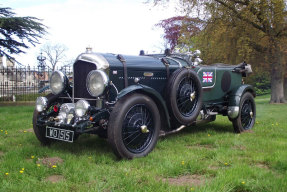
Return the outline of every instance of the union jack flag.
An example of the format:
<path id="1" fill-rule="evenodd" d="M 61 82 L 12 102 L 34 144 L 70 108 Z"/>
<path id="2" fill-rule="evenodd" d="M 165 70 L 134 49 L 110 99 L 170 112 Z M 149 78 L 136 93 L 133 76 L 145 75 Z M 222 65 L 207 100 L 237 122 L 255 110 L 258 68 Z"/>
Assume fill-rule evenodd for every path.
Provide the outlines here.
<path id="1" fill-rule="evenodd" d="M 213 72 L 203 72 L 203 83 L 207 83 L 211 82 L 212 84 L 213 80 Z"/>

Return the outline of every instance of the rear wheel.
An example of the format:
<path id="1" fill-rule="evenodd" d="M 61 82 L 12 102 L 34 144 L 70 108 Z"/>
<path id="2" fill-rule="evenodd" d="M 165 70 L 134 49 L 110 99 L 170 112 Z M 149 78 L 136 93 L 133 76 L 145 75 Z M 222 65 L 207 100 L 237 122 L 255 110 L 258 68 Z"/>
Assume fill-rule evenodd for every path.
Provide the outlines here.
<path id="1" fill-rule="evenodd" d="M 156 105 L 152 99 L 145 95 L 135 93 L 126 96 L 118 101 L 113 110 L 111 114 L 109 119 L 108 132 L 108 140 L 112 147 L 115 153 L 118 157 L 123 158 L 131 159 L 137 157 L 141 157 L 145 156 L 152 151 L 156 144 L 158 138 L 160 127 L 160 118 L 158 109 Z"/>
<path id="2" fill-rule="evenodd" d="M 234 129 L 235 132 L 240 133 L 249 130 L 254 126 L 256 115 L 256 108 L 254 98 L 252 94 L 249 92 L 245 92 L 241 98 L 239 109 L 239 114 L 237 118 L 232 121 Z"/>

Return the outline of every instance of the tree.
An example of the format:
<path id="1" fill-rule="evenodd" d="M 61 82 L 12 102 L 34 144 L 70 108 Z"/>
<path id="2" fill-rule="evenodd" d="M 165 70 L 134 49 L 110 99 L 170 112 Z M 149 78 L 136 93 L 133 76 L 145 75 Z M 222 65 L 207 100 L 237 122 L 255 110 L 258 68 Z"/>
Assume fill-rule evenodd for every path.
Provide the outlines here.
<path id="1" fill-rule="evenodd" d="M 40 23 L 41 20 L 37 18 L 28 16 L 29 17 L 17 17 L 13 11 L 9 8 L 5 8 L 0 7 L 0 56 L 6 56 L 10 60 L 16 60 L 13 58 L 13 54 L 25 53 L 24 49 L 28 49 L 31 45 L 34 46 L 39 43 L 39 39 L 43 37 L 46 32 L 46 26 Z"/>
<path id="2" fill-rule="evenodd" d="M 55 71 L 57 65 L 61 63 L 63 64 L 65 61 L 66 56 L 65 53 L 67 51 L 67 47 L 61 44 L 45 44 L 42 48 L 41 50 L 47 58 L 48 62 L 50 65 L 51 66 L 47 66 L 53 71 Z"/>
<path id="3" fill-rule="evenodd" d="M 271 96 L 270 103 L 285 103 L 283 84 L 284 80 L 284 71 L 286 63 L 284 60 L 284 51 L 287 51 L 284 47 L 287 36 L 287 19 L 286 2 L 282 0 L 201 0 L 181 0 L 186 14 L 192 13 L 195 7 L 202 10 L 206 24 L 201 37 L 205 37 L 205 40 L 209 39 L 212 42 L 206 42 L 207 45 L 206 52 L 220 52 L 220 54 L 214 54 L 213 57 L 224 56 L 227 58 L 234 58 L 239 52 L 241 57 L 250 57 L 250 54 L 260 54 L 263 58 L 266 56 L 267 62 L 270 66 L 271 76 Z M 221 38 L 220 44 L 215 43 Z M 240 44 L 241 49 L 237 48 Z M 155 0 L 156 3 L 161 0 Z M 200 14 L 198 17 L 202 17 Z"/>
<path id="4" fill-rule="evenodd" d="M 155 25 L 158 26 L 164 29 L 164 37 L 167 41 L 170 47 L 171 51 L 173 51 L 176 46 L 179 45 L 181 39 L 181 43 L 184 40 L 185 36 L 193 36 L 199 33 L 200 31 L 200 25 L 202 21 L 200 19 L 196 18 L 192 18 L 185 16 L 176 16 L 178 17 L 173 17 L 160 21 L 161 22 Z"/>

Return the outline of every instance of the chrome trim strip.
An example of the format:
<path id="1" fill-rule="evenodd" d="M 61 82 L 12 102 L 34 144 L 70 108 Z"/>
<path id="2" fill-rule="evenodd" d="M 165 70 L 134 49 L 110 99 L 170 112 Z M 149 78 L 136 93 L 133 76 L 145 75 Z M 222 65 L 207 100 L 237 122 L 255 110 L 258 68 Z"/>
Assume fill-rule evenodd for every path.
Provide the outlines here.
<path id="1" fill-rule="evenodd" d="M 75 99 L 80 100 L 87 100 L 96 101 L 101 99 L 95 98 L 95 99 L 81 98 L 73 98 L 75 101 Z M 60 97 L 58 98 L 65 99 L 71 99 L 68 97 Z M 74 104 L 74 101 L 73 102 Z"/>
<path id="2" fill-rule="evenodd" d="M 97 70 L 101 70 L 100 69 L 104 70 L 108 68 L 109 68 L 109 64 L 107 60 L 106 61 L 105 57 L 98 53 L 83 53 L 81 54 L 77 57 L 76 62 L 79 60 L 92 63 L 96 64 L 97 68 Z"/>

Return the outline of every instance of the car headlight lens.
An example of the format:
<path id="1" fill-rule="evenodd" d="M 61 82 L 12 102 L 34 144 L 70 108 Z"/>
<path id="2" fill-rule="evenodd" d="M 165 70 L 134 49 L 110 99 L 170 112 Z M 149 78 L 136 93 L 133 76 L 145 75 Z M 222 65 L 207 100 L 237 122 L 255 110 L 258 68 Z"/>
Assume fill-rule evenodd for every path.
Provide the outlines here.
<path id="1" fill-rule="evenodd" d="M 42 112 L 42 111 L 46 110 L 48 102 L 48 99 L 45 97 L 38 97 L 36 101 L 36 109 L 38 112 Z"/>
<path id="2" fill-rule="evenodd" d="M 57 95 L 58 94 L 62 92 L 65 88 L 67 84 L 67 79 L 63 72 L 59 71 L 55 71 L 55 73 L 54 71 L 50 78 L 50 88 L 53 94 Z"/>
<path id="3" fill-rule="evenodd" d="M 87 86 L 88 92 L 89 92 L 91 96 L 96 97 L 100 96 L 104 91 L 107 85 L 108 85 L 109 79 L 106 73 L 100 70 L 94 70 L 90 72 L 87 77 Z"/>
<path id="4" fill-rule="evenodd" d="M 87 101 L 83 100 L 80 100 L 76 103 L 75 108 L 75 112 L 78 117 L 81 117 L 85 115 L 87 111 L 90 106 L 90 105 Z"/>

